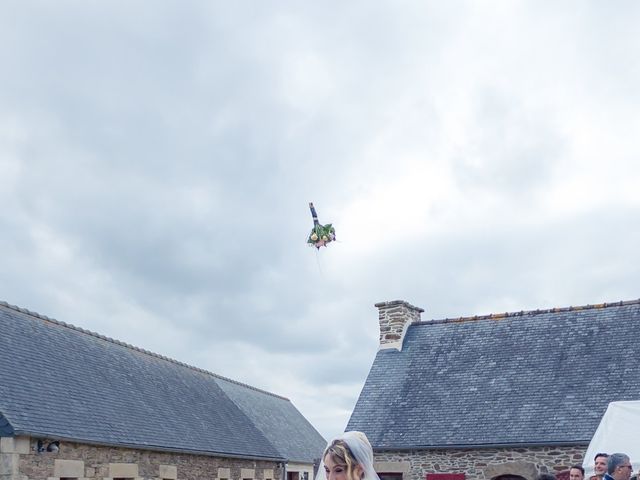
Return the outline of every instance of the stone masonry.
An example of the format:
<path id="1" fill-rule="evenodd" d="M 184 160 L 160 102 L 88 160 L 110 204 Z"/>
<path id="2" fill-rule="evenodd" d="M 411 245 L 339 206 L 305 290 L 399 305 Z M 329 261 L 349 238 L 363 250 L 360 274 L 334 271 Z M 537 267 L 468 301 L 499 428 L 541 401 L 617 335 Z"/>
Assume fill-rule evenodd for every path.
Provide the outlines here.
<path id="1" fill-rule="evenodd" d="M 37 452 L 37 440 L 26 437 L 18 437 L 19 442 L 3 442 L 4 447 L 0 453 L 0 480 L 37 480 L 84 479 L 107 480 L 115 479 L 150 480 L 279 480 L 282 476 L 282 469 L 279 463 L 271 461 L 221 457 L 112 447 L 66 442 L 60 442 L 59 452 Z M 14 443 L 21 448 L 13 448 Z"/>
<path id="2" fill-rule="evenodd" d="M 395 472 L 403 472 L 403 480 L 424 480 L 427 473 L 465 473 L 465 480 L 491 480 L 503 475 L 517 475 L 529 480 L 534 480 L 539 473 L 557 473 L 567 469 L 572 465 L 582 463 L 586 445 L 575 446 L 467 449 L 426 450 L 375 452 L 376 469 L 381 473 L 386 471 Z"/>
<path id="3" fill-rule="evenodd" d="M 375 304 L 379 312 L 380 336 L 380 349 L 393 348 L 400 350 L 402 349 L 402 341 L 409 325 L 421 319 L 421 314 L 424 310 L 414 306 L 405 301 L 399 300 L 384 302 Z"/>

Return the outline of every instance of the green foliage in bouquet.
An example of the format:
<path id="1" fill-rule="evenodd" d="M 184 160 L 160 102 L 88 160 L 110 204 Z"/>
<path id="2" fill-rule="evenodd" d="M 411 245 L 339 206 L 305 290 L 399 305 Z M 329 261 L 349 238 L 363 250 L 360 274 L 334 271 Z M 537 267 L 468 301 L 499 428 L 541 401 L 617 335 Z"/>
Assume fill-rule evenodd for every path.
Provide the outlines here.
<path id="1" fill-rule="evenodd" d="M 335 239 L 335 231 L 334 227 L 330 224 L 322 225 L 319 224 L 314 226 L 308 238 L 307 243 L 311 244 L 317 247 L 324 246 L 329 243 Z"/>

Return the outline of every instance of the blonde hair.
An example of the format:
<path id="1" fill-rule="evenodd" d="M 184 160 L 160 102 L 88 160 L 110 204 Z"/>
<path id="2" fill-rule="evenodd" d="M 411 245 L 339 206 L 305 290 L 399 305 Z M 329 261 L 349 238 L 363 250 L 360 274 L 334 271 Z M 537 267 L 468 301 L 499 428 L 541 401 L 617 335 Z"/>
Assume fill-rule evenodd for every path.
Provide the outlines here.
<path id="1" fill-rule="evenodd" d="M 360 480 L 356 474 L 355 469 L 359 464 L 345 441 L 341 439 L 335 439 L 329 444 L 325 450 L 322 458 L 324 459 L 328 454 L 335 465 L 336 464 L 346 468 L 347 478 L 350 480 Z M 360 477 L 364 477 L 364 470 L 360 476 Z"/>

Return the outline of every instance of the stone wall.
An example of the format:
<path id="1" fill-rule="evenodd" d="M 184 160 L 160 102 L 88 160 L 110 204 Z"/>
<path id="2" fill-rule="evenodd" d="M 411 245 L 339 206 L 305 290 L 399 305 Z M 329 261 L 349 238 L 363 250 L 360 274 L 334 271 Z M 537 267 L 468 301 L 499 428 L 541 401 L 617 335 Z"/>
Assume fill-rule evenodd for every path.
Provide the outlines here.
<path id="1" fill-rule="evenodd" d="M 421 315 L 424 310 L 414 306 L 404 301 L 397 300 L 393 301 L 376 303 L 375 305 L 378 309 L 379 317 L 380 335 L 379 340 L 381 349 L 394 348 L 401 350 L 404 336 L 409 325 L 413 322 L 420 321 Z"/>
<path id="2" fill-rule="evenodd" d="M 540 473 L 555 473 L 566 469 L 573 465 L 582 463 L 587 445 L 578 445 L 566 447 L 552 447 L 465 449 L 427 450 L 392 452 L 375 452 L 376 471 L 381 472 L 403 472 L 403 480 L 424 480 L 427 473 L 464 473 L 466 480 L 491 480 L 501 475 L 516 475 L 532 480 Z"/>
<path id="3" fill-rule="evenodd" d="M 38 480 L 83 479 L 108 480 L 112 479 L 181 480 L 280 480 L 282 476 L 282 468 L 278 463 L 271 461 L 240 459 L 221 457 L 89 445 L 69 442 L 60 442 L 59 452 L 37 452 L 37 440 L 27 438 L 29 449 L 23 447 L 20 451 L 10 452 L 8 447 L 0 455 L 8 457 L 4 467 L 0 466 L 0 480 Z"/>

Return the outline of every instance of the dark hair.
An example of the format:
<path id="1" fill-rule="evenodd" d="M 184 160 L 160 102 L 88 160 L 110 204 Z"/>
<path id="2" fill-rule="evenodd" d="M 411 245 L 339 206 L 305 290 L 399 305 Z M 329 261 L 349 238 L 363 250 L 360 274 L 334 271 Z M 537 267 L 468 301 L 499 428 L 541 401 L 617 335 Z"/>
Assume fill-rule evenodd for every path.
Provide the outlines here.
<path id="1" fill-rule="evenodd" d="M 582 473 L 583 477 L 585 472 L 584 469 L 581 465 L 580 465 L 573 465 L 570 467 L 570 471 L 572 469 L 577 469 Z"/>
<path id="2" fill-rule="evenodd" d="M 602 457 L 607 458 L 609 457 L 609 454 L 605 453 L 597 453 L 594 458 L 594 462 L 598 457 Z"/>
<path id="3" fill-rule="evenodd" d="M 556 480 L 556 476 L 554 474 L 548 473 L 540 473 L 536 478 L 536 480 Z"/>
<path id="4" fill-rule="evenodd" d="M 624 463 L 630 462 L 629 456 L 623 453 L 613 453 L 608 457 L 607 471 L 610 475 L 614 472 L 616 468 Z"/>

